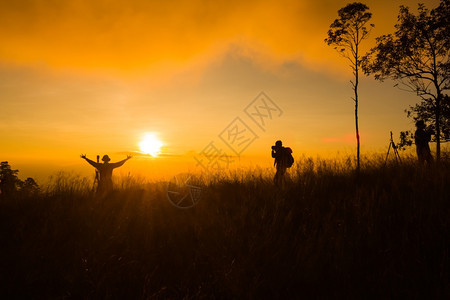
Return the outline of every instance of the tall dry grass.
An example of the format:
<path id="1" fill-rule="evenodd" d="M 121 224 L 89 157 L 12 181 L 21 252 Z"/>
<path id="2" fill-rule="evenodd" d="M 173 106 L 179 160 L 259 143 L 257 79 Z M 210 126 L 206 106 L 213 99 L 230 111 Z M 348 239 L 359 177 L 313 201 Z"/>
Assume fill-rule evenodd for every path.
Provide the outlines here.
<path id="1" fill-rule="evenodd" d="M 384 157 L 369 157 L 358 176 L 354 172 L 354 163 L 351 159 L 329 160 L 302 158 L 297 166 L 290 171 L 290 177 L 282 190 L 272 184 L 272 170 L 249 170 L 233 171 L 203 178 L 204 194 L 197 206 L 187 210 L 177 209 L 167 200 L 166 183 L 147 183 L 140 178 L 127 177 L 117 184 L 120 189 L 104 198 L 97 198 L 91 191 L 91 182 L 61 173 L 39 196 L 2 199 L 0 205 L 0 230 L 3 242 L 0 258 L 0 282 L 2 298 L 90 298 L 163 299 L 237 299 L 350 298 L 448 298 L 450 294 L 449 282 L 450 190 L 450 164 L 447 160 L 439 166 L 419 167 L 413 159 L 406 159 L 401 165 L 391 162 L 384 166 Z"/>

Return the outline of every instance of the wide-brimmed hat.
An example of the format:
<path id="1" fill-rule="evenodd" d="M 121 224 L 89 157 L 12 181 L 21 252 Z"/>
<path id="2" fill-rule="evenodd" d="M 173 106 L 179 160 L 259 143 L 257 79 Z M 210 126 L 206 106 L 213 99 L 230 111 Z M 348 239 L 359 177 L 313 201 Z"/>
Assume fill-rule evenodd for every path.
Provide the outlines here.
<path id="1" fill-rule="evenodd" d="M 109 162 L 111 160 L 108 155 L 104 155 L 102 159 L 102 161 L 107 162 Z"/>
<path id="2" fill-rule="evenodd" d="M 425 127 L 425 124 L 423 120 L 418 120 L 416 123 L 416 127 L 421 128 Z"/>

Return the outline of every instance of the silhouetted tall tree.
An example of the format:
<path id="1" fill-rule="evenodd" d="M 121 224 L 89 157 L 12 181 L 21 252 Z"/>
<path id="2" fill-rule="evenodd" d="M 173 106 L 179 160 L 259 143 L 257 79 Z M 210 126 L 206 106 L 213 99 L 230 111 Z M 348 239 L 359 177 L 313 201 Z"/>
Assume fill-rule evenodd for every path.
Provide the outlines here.
<path id="1" fill-rule="evenodd" d="M 358 97 L 359 73 L 362 57 L 360 53 L 360 45 L 363 40 L 367 38 L 370 31 L 367 29 L 366 24 L 371 18 L 372 14 L 368 12 L 369 8 L 364 4 L 357 2 L 348 5 L 338 11 L 339 18 L 332 23 L 328 32 L 328 37 L 324 41 L 329 45 L 334 45 L 336 50 L 344 57 L 349 60 L 353 72 L 354 78 L 351 82 L 354 93 L 353 99 L 355 104 L 355 120 L 357 147 L 357 172 L 360 168 L 360 142 L 358 116 L 358 109 L 359 101 Z M 369 25 L 372 27 L 375 25 L 371 24 Z"/>
<path id="2" fill-rule="evenodd" d="M 388 77 L 402 84 L 406 89 L 415 93 L 422 98 L 422 102 L 409 109 L 409 116 L 413 115 L 417 119 L 421 118 L 430 123 L 435 132 L 436 148 L 436 158 L 440 160 L 440 143 L 442 136 L 447 130 L 442 131 L 442 125 L 447 124 L 443 118 L 448 117 L 448 100 L 445 95 L 445 91 L 450 89 L 450 63 L 449 59 L 450 31 L 449 25 L 450 15 L 450 0 L 441 0 L 440 6 L 430 11 L 423 4 L 419 4 L 417 16 L 410 12 L 408 7 L 400 6 L 400 10 L 395 33 L 381 36 L 376 39 L 377 44 L 364 59 L 363 67 L 365 74 L 374 74 L 375 79 L 382 81 Z"/>

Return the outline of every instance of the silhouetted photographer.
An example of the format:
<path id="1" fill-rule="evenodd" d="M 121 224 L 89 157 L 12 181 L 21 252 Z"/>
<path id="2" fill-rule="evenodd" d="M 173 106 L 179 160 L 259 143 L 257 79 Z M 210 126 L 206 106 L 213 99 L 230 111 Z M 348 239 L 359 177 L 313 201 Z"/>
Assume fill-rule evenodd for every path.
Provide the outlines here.
<path id="1" fill-rule="evenodd" d="M 281 187 L 285 182 L 285 177 L 287 169 L 293 165 L 294 161 L 291 148 L 282 146 L 282 141 L 278 140 L 272 148 L 272 156 L 274 159 L 274 165 L 276 168 L 276 173 L 274 177 L 274 183 L 277 187 Z"/>

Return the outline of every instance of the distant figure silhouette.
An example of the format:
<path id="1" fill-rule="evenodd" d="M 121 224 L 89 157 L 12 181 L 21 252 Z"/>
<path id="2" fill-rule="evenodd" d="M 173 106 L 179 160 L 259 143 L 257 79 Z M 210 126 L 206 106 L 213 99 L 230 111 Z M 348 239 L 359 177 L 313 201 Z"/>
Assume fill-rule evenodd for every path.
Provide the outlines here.
<path id="1" fill-rule="evenodd" d="M 415 134 L 415 138 L 416 150 L 419 162 L 422 164 L 426 161 L 429 165 L 433 160 L 433 157 L 432 157 L 429 145 L 429 143 L 431 139 L 431 134 L 430 132 L 425 130 L 425 125 L 423 120 L 420 120 L 416 122 L 417 131 L 416 129 Z"/>
<path id="2" fill-rule="evenodd" d="M 274 159 L 274 165 L 276 168 L 276 173 L 274 177 L 274 183 L 277 187 L 281 187 L 285 182 L 285 176 L 287 168 L 291 167 L 294 161 L 292 155 L 292 150 L 288 147 L 282 147 L 282 141 L 278 140 L 272 148 L 272 156 Z"/>
<path id="3" fill-rule="evenodd" d="M 124 160 L 114 163 L 109 163 L 110 159 L 108 155 L 104 155 L 102 159 L 104 163 L 100 163 L 92 161 L 82 154 L 81 157 L 98 170 L 100 176 L 98 180 L 98 184 L 97 193 L 99 194 L 103 194 L 112 190 L 113 188 L 112 175 L 113 169 L 122 166 L 127 160 L 131 158 L 130 154 Z"/>

